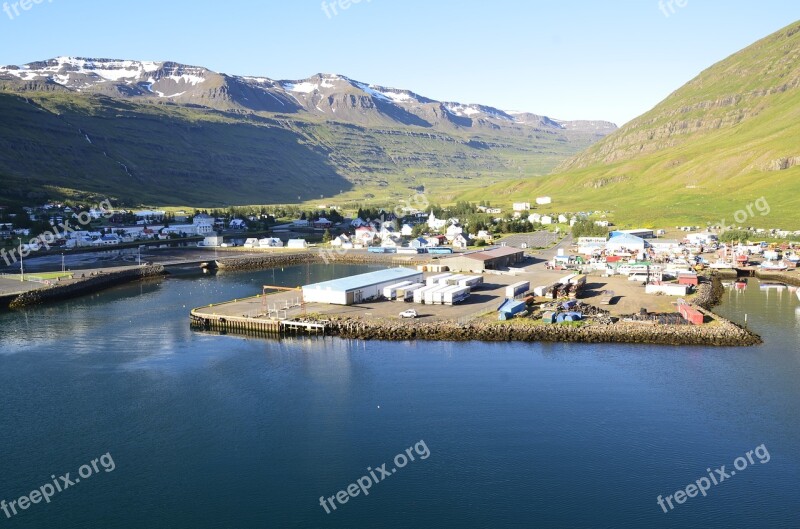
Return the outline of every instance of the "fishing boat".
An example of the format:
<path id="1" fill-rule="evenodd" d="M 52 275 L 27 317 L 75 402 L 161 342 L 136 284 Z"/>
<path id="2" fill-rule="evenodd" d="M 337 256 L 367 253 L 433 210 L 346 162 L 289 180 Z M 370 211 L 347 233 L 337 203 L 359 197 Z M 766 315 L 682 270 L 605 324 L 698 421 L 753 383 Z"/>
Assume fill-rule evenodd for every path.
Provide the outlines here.
<path id="1" fill-rule="evenodd" d="M 759 266 L 761 270 L 770 271 L 785 271 L 788 269 L 788 265 L 782 261 L 765 261 Z"/>

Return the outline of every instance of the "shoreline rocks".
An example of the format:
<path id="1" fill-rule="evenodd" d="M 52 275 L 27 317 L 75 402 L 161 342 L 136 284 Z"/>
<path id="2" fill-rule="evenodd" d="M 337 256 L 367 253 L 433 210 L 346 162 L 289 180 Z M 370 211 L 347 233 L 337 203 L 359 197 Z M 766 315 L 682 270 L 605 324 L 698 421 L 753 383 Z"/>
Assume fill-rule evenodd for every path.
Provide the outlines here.
<path id="1" fill-rule="evenodd" d="M 626 322 L 621 322 L 611 325 L 589 325 L 578 327 L 559 325 L 531 325 L 510 323 L 501 325 L 485 322 L 462 324 L 444 321 L 440 322 L 405 324 L 397 322 L 369 322 L 353 320 L 336 320 L 329 323 L 329 331 L 331 335 L 347 339 L 404 341 L 410 340 L 465 341 L 507 342 L 515 341 L 528 342 L 630 343 L 667 345 L 706 346 L 751 346 L 763 343 L 759 336 L 733 323 L 715 316 L 719 324 L 702 326 L 680 325 L 655 325 Z"/>
<path id="2" fill-rule="evenodd" d="M 163 276 L 167 273 L 162 265 L 152 265 L 138 268 L 104 273 L 78 280 L 68 284 L 57 284 L 52 286 L 23 293 L 11 301 L 9 305 L 9 309 L 20 309 L 39 304 L 67 299 L 99 291 L 114 286 L 147 278 Z"/>

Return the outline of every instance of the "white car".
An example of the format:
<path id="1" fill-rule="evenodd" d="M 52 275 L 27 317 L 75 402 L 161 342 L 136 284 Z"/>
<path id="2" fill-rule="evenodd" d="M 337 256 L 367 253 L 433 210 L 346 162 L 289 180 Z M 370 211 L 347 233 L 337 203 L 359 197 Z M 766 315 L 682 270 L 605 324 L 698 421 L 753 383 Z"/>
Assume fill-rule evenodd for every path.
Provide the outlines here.
<path id="1" fill-rule="evenodd" d="M 413 309 L 409 309 L 400 313 L 399 316 L 401 318 L 414 318 L 418 317 L 417 311 Z"/>

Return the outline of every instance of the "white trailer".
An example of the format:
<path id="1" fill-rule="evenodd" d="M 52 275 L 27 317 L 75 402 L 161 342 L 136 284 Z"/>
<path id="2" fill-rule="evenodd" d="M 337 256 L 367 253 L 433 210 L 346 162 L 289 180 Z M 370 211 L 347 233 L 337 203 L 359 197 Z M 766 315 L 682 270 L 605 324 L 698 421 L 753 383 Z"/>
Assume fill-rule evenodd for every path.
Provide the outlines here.
<path id="1" fill-rule="evenodd" d="M 505 292 L 506 298 L 510 298 L 512 299 L 527 292 L 530 288 L 530 281 L 523 281 L 521 282 L 515 283 L 506 287 L 506 291 Z"/>
<path id="2" fill-rule="evenodd" d="M 452 286 L 457 286 L 460 280 L 467 276 L 460 274 L 455 274 L 457 275 L 452 275 L 439 281 L 440 284 Z"/>
<path id="3" fill-rule="evenodd" d="M 449 292 L 463 288 L 457 285 L 448 285 L 443 289 L 434 291 L 432 297 L 432 304 L 437 304 L 441 305 L 444 304 L 444 296 Z"/>
<path id="4" fill-rule="evenodd" d="M 453 305 L 458 303 L 468 298 L 472 290 L 468 287 L 464 287 L 460 286 L 459 287 L 446 291 L 443 296 L 443 303 L 446 305 Z"/>
<path id="5" fill-rule="evenodd" d="M 445 285 L 436 285 L 436 287 L 432 289 L 425 292 L 424 297 L 424 304 L 434 304 L 434 295 L 438 292 L 445 290 L 452 287 Z"/>
<path id="6" fill-rule="evenodd" d="M 466 276 L 458 282 L 459 286 L 469 287 L 472 289 L 476 288 L 484 283 L 484 278 L 481 276 Z"/>
<path id="7" fill-rule="evenodd" d="M 443 273 L 445 274 L 439 274 L 431 276 L 426 279 L 426 284 L 429 286 L 438 284 L 442 279 L 446 279 L 454 274 L 447 273 Z"/>
<path id="8" fill-rule="evenodd" d="M 413 295 L 415 291 L 425 287 L 425 283 L 416 283 L 403 287 L 397 290 L 396 300 L 398 301 L 405 302 L 411 300 L 413 301 Z"/>
<path id="9" fill-rule="evenodd" d="M 429 291 L 439 287 L 439 285 L 428 285 L 422 288 L 418 289 L 413 292 L 413 299 L 414 303 L 420 304 L 424 303 L 424 297 L 425 293 Z"/>
<path id="10" fill-rule="evenodd" d="M 405 281 L 388 286 L 383 289 L 383 295 L 386 299 L 391 300 L 395 299 L 397 295 L 397 290 L 402 287 L 413 284 L 411 281 Z"/>

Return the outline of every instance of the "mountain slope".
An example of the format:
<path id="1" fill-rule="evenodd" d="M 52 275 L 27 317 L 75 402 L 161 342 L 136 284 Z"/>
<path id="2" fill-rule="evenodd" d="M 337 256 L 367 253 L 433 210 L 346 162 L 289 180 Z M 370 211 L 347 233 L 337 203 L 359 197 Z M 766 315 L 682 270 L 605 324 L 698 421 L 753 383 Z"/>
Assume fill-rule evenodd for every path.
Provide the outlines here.
<path id="1" fill-rule="evenodd" d="M 172 62 L 148 62 L 63 57 L 21 66 L 0 67 L 0 180 L 10 184 L 0 187 L 0 199 L 23 200 L 25 196 L 54 198 L 72 194 L 110 194 L 127 202 L 205 206 L 306 201 L 323 196 L 357 200 L 368 198 L 391 200 L 407 196 L 411 189 L 424 188 L 438 200 L 452 200 L 456 192 L 527 174 L 546 174 L 556 165 L 617 128 L 608 122 L 563 122 L 531 113 L 511 113 L 487 106 L 434 101 L 407 90 L 368 85 L 339 75 L 318 74 L 305 80 L 281 81 L 260 77 L 232 76 Z"/>
<path id="2" fill-rule="evenodd" d="M 618 218 L 633 223 L 646 223 L 650 221 L 733 222 L 733 215 L 764 195 L 771 207 L 770 214 L 748 219 L 748 225 L 800 228 L 800 141 L 800 22 L 796 22 L 706 70 L 651 110 L 558 167 L 554 176 L 517 182 L 490 190 L 511 199 L 547 194 L 573 209 L 614 210 Z"/>

